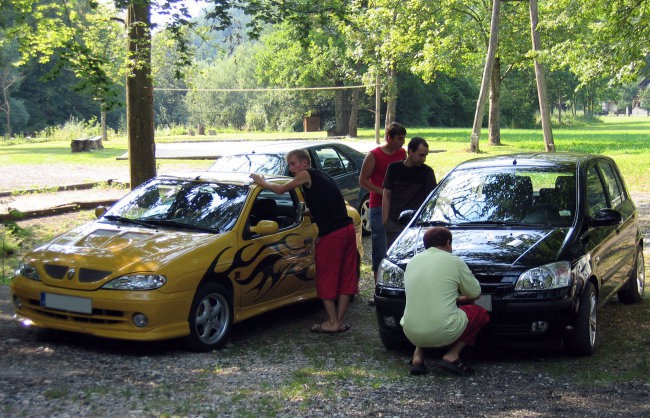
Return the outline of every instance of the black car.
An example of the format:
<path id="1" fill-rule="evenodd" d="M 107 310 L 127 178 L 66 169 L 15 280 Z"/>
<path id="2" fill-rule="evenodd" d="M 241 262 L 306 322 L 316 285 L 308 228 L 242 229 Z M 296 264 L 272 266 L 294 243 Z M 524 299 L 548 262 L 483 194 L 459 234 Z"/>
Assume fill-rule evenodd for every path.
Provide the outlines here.
<path id="1" fill-rule="evenodd" d="M 594 351 L 597 332 L 597 309 L 615 295 L 625 304 L 639 302 L 643 296 L 645 281 L 642 232 L 637 220 L 637 212 L 615 162 L 606 156 L 578 154 L 545 153 L 512 155 L 477 159 L 460 164 L 445 177 L 417 211 L 403 212 L 401 218 L 409 224 L 389 250 L 379 269 L 375 292 L 376 312 L 381 341 L 388 348 L 395 348 L 406 341 L 399 323 L 403 313 L 405 301 L 403 274 L 409 260 L 423 249 L 422 234 L 430 226 L 447 226 L 453 234 L 453 253 L 464 260 L 481 284 L 482 297 L 476 302 L 490 310 L 491 322 L 482 332 L 482 340 L 504 341 L 519 340 L 536 343 L 547 337 L 556 336 L 563 338 L 565 349 L 576 355 L 588 355 Z"/>
<path id="2" fill-rule="evenodd" d="M 370 231 L 368 208 L 369 192 L 365 189 L 359 186 L 359 176 L 365 154 L 343 144 L 333 142 L 313 141 L 276 141 L 264 143 L 250 143 L 251 149 L 239 149 L 218 158 L 209 169 L 209 171 L 236 172 L 247 172 L 263 174 L 284 175 L 291 176 L 285 158 L 289 151 L 300 148 L 305 149 L 309 152 L 313 167 L 327 172 L 336 182 L 346 201 L 357 210 L 361 216 L 364 235 L 368 235 Z"/>

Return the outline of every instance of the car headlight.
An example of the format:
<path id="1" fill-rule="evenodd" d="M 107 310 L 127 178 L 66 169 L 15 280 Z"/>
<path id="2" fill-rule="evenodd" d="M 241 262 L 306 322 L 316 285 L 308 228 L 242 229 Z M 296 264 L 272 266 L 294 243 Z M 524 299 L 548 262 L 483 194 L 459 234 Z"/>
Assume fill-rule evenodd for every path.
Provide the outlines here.
<path id="1" fill-rule="evenodd" d="M 520 275 L 515 286 L 515 290 L 547 290 L 569 286 L 571 279 L 571 267 L 569 262 L 564 261 L 545 265 L 528 270 Z"/>
<path id="2" fill-rule="evenodd" d="M 383 286 L 404 288 L 404 270 L 395 264 L 391 262 L 386 259 L 383 259 L 378 269 L 377 276 L 377 283 Z"/>
<path id="3" fill-rule="evenodd" d="M 40 281 L 40 277 L 38 271 L 36 267 L 30 263 L 21 262 L 15 272 L 15 276 L 22 276 L 29 279 L 33 280 Z"/>
<path id="4" fill-rule="evenodd" d="M 103 289 L 126 290 L 152 290 L 160 288 L 165 284 L 167 280 L 165 276 L 161 275 L 135 274 L 118 277 L 112 280 L 102 286 Z"/>

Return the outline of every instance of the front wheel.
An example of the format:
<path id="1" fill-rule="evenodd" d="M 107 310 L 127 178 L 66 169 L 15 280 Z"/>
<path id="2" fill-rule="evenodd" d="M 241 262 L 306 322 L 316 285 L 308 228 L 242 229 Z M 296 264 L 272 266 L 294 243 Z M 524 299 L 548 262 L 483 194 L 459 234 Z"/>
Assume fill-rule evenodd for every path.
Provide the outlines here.
<path id="1" fill-rule="evenodd" d="M 359 207 L 359 213 L 361 218 L 362 230 L 362 236 L 369 236 L 371 233 L 371 227 L 369 211 L 369 195 L 363 196 L 363 198 L 361 203 Z"/>
<path id="2" fill-rule="evenodd" d="M 579 300 L 579 306 L 574 328 L 565 340 L 566 347 L 571 354 L 578 356 L 583 356 L 592 354 L 595 350 L 597 326 L 597 294 L 592 282 L 586 282 L 585 286 Z"/>
<path id="3" fill-rule="evenodd" d="M 618 297 L 621 302 L 625 304 L 631 304 L 640 302 L 643 297 L 645 286 L 645 269 L 643 251 L 641 246 L 639 246 L 637 252 L 633 269 L 630 272 L 627 283 L 618 291 Z"/>
<path id="4" fill-rule="evenodd" d="M 221 286 L 215 283 L 208 282 L 200 285 L 195 295 L 189 315 L 190 334 L 187 338 L 187 344 L 189 349 L 193 351 L 203 352 L 212 350 L 221 347 L 226 341 L 229 334 L 233 319 L 231 299 L 228 292 Z"/>

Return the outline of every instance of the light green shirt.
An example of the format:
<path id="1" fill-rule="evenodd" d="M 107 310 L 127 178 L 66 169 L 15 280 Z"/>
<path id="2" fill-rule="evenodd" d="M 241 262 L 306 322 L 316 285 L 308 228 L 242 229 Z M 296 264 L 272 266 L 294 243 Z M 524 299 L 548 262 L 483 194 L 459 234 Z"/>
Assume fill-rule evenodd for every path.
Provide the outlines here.
<path id="1" fill-rule="evenodd" d="M 439 347 L 449 345 L 458 339 L 463 332 L 468 322 L 466 314 L 456 306 L 456 298 L 461 294 L 473 298 L 478 297 L 481 291 L 479 283 L 467 266 L 461 259 L 443 250 L 432 247 L 412 258 L 407 265 L 404 278 L 404 284 L 406 296 L 406 304 L 404 314 L 401 320 L 401 324 L 408 339 L 415 345 L 421 347 Z"/>

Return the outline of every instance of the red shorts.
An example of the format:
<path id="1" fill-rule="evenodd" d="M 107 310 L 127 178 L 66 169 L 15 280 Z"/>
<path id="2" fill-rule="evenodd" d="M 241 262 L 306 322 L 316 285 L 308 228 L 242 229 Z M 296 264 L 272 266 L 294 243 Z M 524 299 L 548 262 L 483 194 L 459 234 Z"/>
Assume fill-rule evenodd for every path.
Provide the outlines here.
<path id="1" fill-rule="evenodd" d="M 316 272 L 317 276 L 316 281 L 318 298 L 325 300 L 335 300 L 340 295 L 353 295 L 358 293 L 359 273 L 359 264 L 360 260 L 357 248 L 355 228 L 353 224 L 350 224 L 317 239 L 315 253 Z"/>
<path id="2" fill-rule="evenodd" d="M 460 305 L 458 308 L 464 311 L 468 318 L 468 323 L 464 331 L 458 339 L 457 341 L 461 341 L 471 346 L 475 343 L 477 335 L 480 331 L 490 320 L 489 314 L 486 309 L 480 306 L 472 304 L 467 304 L 465 305 Z"/>

